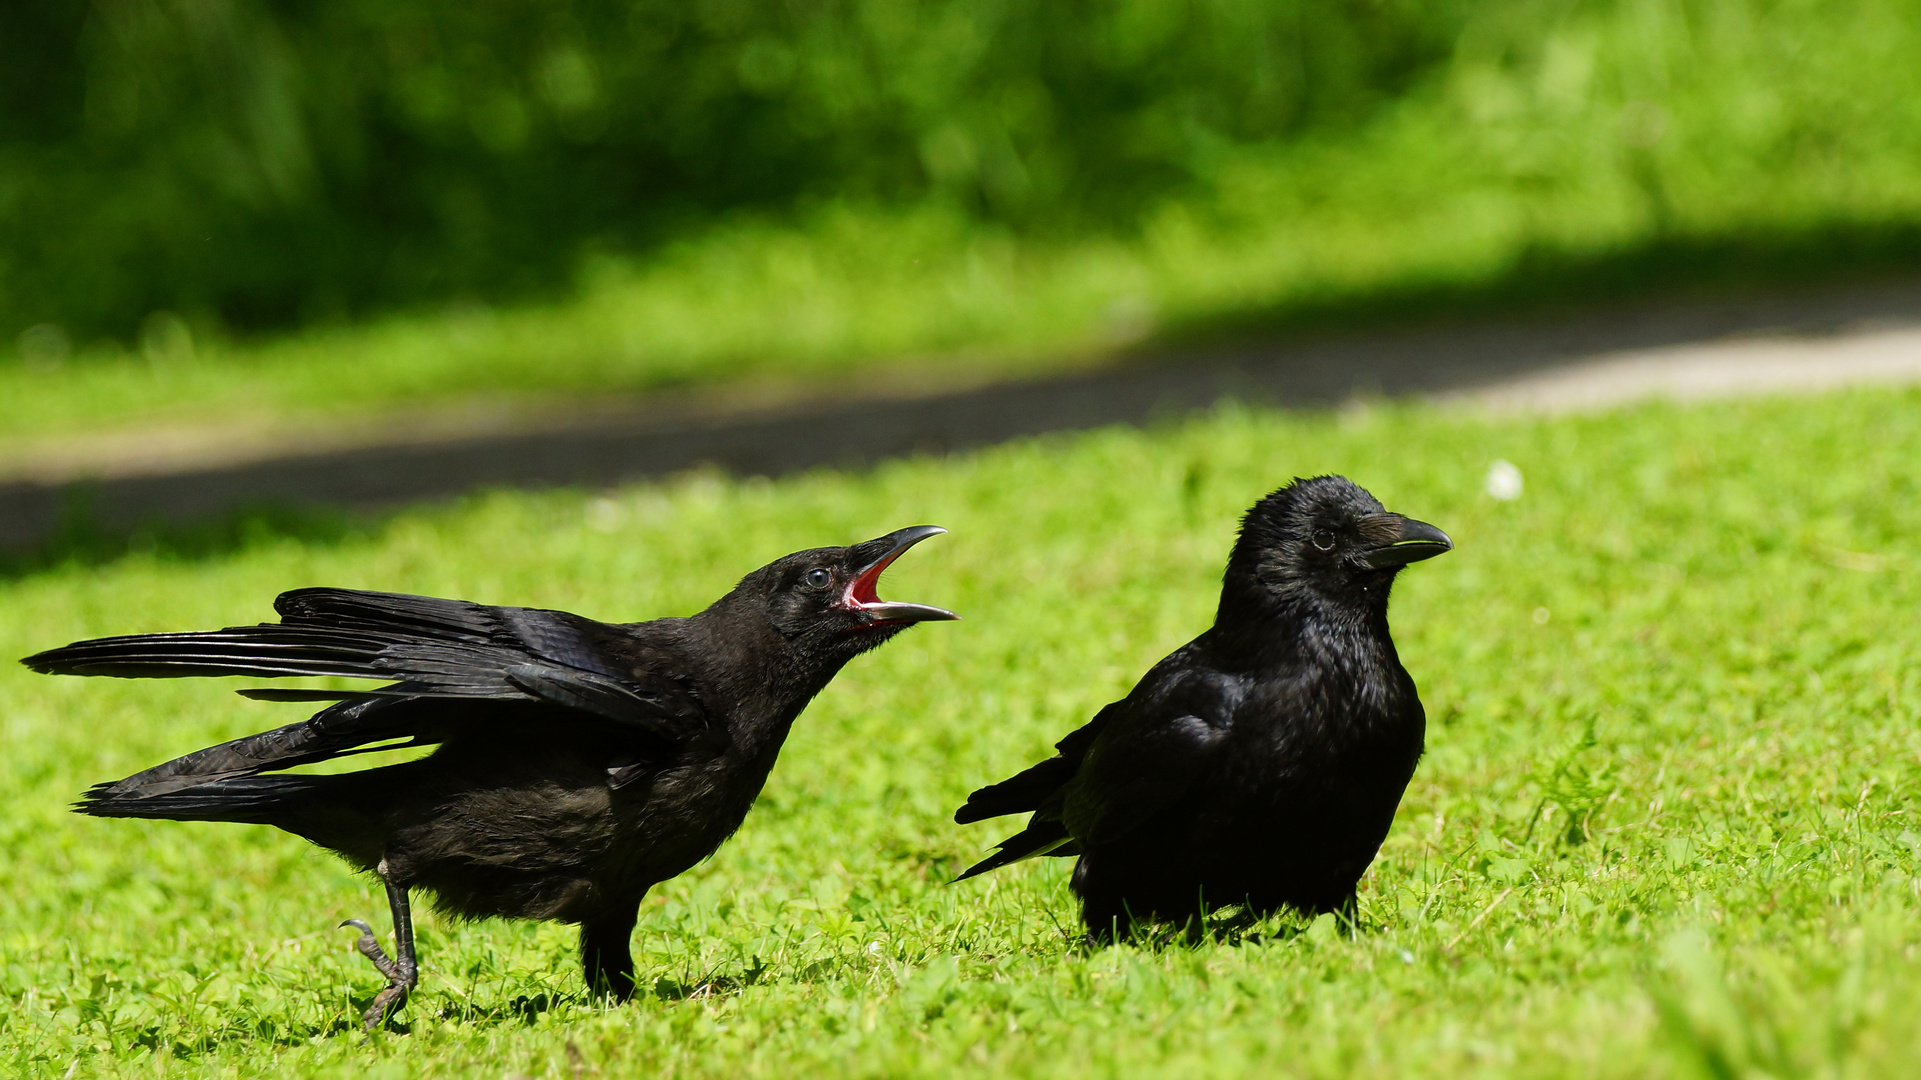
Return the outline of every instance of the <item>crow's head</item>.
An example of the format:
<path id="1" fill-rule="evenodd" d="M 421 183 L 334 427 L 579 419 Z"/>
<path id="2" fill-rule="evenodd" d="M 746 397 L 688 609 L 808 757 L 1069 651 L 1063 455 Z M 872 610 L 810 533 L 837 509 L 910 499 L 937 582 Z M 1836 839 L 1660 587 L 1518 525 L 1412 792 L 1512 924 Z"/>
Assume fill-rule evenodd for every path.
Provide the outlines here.
<path id="1" fill-rule="evenodd" d="M 1227 569 L 1222 609 L 1235 601 L 1269 608 L 1303 602 L 1352 611 L 1384 611 L 1393 577 L 1404 565 L 1444 553 L 1453 547 L 1449 537 L 1434 526 L 1387 511 L 1370 493 L 1343 477 L 1330 475 L 1296 480 L 1263 498 L 1247 514 Z"/>
<path id="2" fill-rule="evenodd" d="M 958 619 L 957 614 L 932 606 L 880 600 L 877 590 L 880 574 L 901 554 L 920 541 L 947 531 L 937 526 L 913 526 L 849 547 L 812 549 L 788 555 L 752 574 L 741 586 L 757 594 L 774 626 L 789 640 L 802 640 L 827 653 L 844 653 L 847 657 L 874 647 L 915 622 Z"/>

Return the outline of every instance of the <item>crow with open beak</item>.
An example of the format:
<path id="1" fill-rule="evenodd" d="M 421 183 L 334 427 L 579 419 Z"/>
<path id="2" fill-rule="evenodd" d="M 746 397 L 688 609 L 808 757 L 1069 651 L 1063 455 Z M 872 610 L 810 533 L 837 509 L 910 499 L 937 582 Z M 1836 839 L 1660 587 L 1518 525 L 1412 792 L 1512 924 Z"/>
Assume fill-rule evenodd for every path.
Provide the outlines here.
<path id="1" fill-rule="evenodd" d="M 242 690 L 262 700 L 336 702 L 306 721 L 202 750 L 88 792 L 75 809 L 93 816 L 266 823 L 309 839 L 381 878 L 391 905 L 396 949 L 390 957 L 360 920 L 358 947 L 389 981 L 363 1016 L 369 1030 L 402 1005 L 418 979 L 408 895 L 418 887 L 454 916 L 548 919 L 580 924 L 583 967 L 590 986 L 624 1000 L 635 987 L 629 941 L 644 894 L 708 856 L 740 826 L 768 776 L 792 722 L 845 663 L 917 622 L 958 618 L 939 608 L 880 600 L 876 586 L 882 571 L 910 546 L 945 530 L 920 525 L 852 546 L 790 554 L 746 576 L 732 591 L 695 616 L 613 625 L 562 612 L 318 587 L 283 593 L 275 603 L 281 622 L 210 631 L 85 640 L 22 661 L 43 673 L 129 677 L 228 676 L 338 676 L 386 681 L 365 691 Z M 415 761 L 334 775 L 290 775 L 281 770 L 371 751 L 432 744 L 437 748 Z"/>
<path id="2" fill-rule="evenodd" d="M 1451 550 L 1450 538 L 1431 525 L 1388 512 L 1369 493 L 1341 476 L 1294 480 L 1250 509 L 1227 565 L 1216 620 L 1210 629 L 1157 664 L 1130 692 L 1057 744 L 1058 754 L 999 784 L 976 790 L 955 817 L 961 823 L 1031 811 L 1028 826 L 963 875 L 963 879 L 1035 855 L 1079 856 L 1071 881 L 1093 940 L 1127 935 L 1138 923 L 1168 923 L 1196 934 L 1208 909 L 1240 904 L 1250 916 L 1281 910 L 1354 913 L 1356 884 L 1379 849 L 1424 747 L 1424 713 L 1413 681 L 1400 662 L 1386 622 L 1390 587 L 1403 566 Z"/>

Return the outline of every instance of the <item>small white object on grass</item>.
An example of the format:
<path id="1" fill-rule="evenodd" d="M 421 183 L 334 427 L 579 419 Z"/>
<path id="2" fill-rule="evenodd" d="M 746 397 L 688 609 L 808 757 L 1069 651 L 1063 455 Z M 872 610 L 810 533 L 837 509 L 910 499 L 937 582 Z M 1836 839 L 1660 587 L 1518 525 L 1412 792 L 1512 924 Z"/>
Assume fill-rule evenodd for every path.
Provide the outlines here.
<path id="1" fill-rule="evenodd" d="M 609 533 L 617 531 L 621 528 L 625 515 L 624 508 L 616 499 L 601 497 L 588 502 L 585 509 L 585 516 L 588 527 L 598 532 Z"/>
<path id="2" fill-rule="evenodd" d="M 1498 459 L 1490 465 L 1484 481 L 1484 490 L 1491 497 L 1500 501 L 1511 501 L 1519 498 L 1523 491 L 1524 482 L 1522 473 L 1517 466 L 1505 460 Z"/>

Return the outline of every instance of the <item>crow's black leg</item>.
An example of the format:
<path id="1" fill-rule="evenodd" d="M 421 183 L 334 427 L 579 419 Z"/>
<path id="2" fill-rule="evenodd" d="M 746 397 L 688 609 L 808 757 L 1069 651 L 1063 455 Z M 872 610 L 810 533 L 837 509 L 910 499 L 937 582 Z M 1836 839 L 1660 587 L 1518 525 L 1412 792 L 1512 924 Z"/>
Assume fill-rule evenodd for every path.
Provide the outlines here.
<path id="1" fill-rule="evenodd" d="M 1098 900 L 1086 899 L 1083 903 L 1082 918 L 1087 930 L 1087 943 L 1097 948 L 1119 943 L 1132 937 L 1137 929 L 1136 923 L 1128 904 L 1123 900 L 1113 897 L 1103 897 Z"/>
<path id="2" fill-rule="evenodd" d="M 1360 930 L 1360 917 L 1357 891 L 1350 891 L 1333 911 L 1337 919 L 1337 925 L 1344 936 L 1352 937 Z"/>
<path id="3" fill-rule="evenodd" d="M 355 946 L 389 981 L 389 985 L 379 993 L 363 1016 L 364 1028 L 370 1032 L 401 1007 L 419 979 L 407 886 L 398 884 L 391 875 L 384 859 L 378 869 L 387 893 L 394 930 L 396 948 L 394 957 L 388 958 L 368 924 L 353 918 L 342 923 L 342 927 L 352 926 L 362 932 Z"/>
<path id="4" fill-rule="evenodd" d="M 635 985 L 630 943 L 639 904 L 638 898 L 630 905 L 623 905 L 617 912 L 581 923 L 581 952 L 585 979 L 590 993 L 610 995 L 617 1002 L 625 1002 L 632 995 Z"/>

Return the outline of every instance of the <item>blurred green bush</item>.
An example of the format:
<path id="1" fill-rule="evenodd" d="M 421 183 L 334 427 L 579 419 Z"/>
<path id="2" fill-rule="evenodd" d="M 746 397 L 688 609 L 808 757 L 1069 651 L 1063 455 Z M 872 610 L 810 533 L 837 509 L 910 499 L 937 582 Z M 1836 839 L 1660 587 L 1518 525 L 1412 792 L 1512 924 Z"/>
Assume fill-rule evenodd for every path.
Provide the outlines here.
<path id="1" fill-rule="evenodd" d="M 1298 307 L 1440 290 L 1490 296 L 1643 292 L 1690 282 L 1802 282 L 1921 266 L 1921 0 L 1055 0 L 329 0 L 11 0 L 0 7 L 0 353 L 53 362 L 75 350 L 110 357 L 137 338 L 147 359 L 193 354 L 191 342 L 454 302 L 589 298 L 607 333 L 557 350 L 595 379 L 615 365 L 630 386 L 660 375 L 660 337 L 687 338 L 686 364 L 795 352 L 789 309 L 826 302 L 761 264 L 803 263 L 844 294 L 838 329 L 805 348 L 842 357 L 1015 346 L 1031 351 L 1086 346 L 1115 302 L 1155 311 L 1158 324 L 1274 324 Z M 897 333 L 863 329 L 890 302 Z"/>
<path id="2" fill-rule="evenodd" d="M 128 336 L 157 310 L 248 331 L 437 298 L 525 294 L 564 285 L 587 252 L 643 250 L 725 212 L 849 196 L 884 203 L 936 199 L 1025 232 L 1123 227 L 1153 200 L 1207 175 L 1225 152 L 1363 118 L 1450 55 L 1472 7 L 1459 0 L 1052 0 L 265 0 L 10 0 L 0 20 L 0 330 L 8 340 L 32 324 L 60 324 L 75 334 Z M 1493 0 L 1497 6 L 1551 16 L 1548 6 Z"/>

